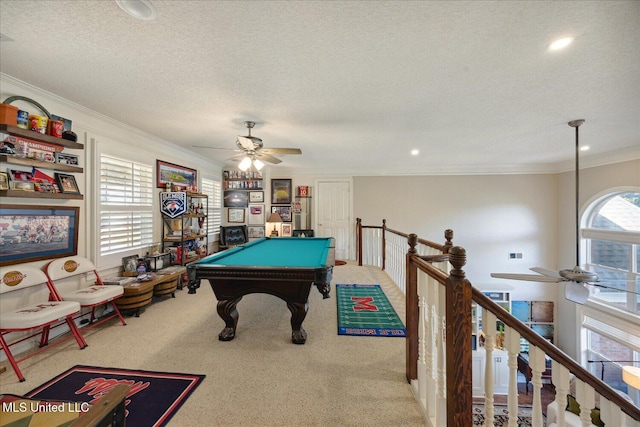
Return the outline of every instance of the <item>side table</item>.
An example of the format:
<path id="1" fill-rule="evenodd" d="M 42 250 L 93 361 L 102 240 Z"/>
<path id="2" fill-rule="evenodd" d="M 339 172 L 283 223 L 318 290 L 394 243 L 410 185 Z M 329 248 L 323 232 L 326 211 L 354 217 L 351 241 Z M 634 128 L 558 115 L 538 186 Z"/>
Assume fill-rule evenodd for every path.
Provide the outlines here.
<path id="1" fill-rule="evenodd" d="M 121 311 L 135 311 L 135 317 L 139 317 L 141 308 L 148 305 L 152 302 L 154 286 L 157 280 L 150 280 L 152 281 L 140 282 L 136 282 L 125 285 L 123 285 L 124 295 L 116 300 L 116 304 Z"/>

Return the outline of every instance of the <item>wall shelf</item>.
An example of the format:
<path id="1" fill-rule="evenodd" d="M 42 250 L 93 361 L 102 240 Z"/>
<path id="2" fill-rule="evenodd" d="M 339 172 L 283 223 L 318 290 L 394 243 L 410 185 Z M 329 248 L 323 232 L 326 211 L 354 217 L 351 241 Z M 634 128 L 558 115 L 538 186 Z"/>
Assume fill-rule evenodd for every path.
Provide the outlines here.
<path id="1" fill-rule="evenodd" d="M 14 156 L 12 155 L 0 154 L 0 163 L 13 164 L 17 165 L 30 166 L 34 167 L 66 172 L 77 173 L 83 173 L 83 168 L 78 166 L 69 165 L 54 163 L 46 162 L 38 160 L 21 157 Z"/>
<path id="2" fill-rule="evenodd" d="M 5 124 L 0 124 L 0 132 L 2 132 L 17 136 L 51 144 L 63 146 L 63 147 L 73 149 L 84 149 L 84 145 L 76 142 L 43 134 L 33 131 Z"/>
<path id="3" fill-rule="evenodd" d="M 13 136 L 26 138 L 32 140 L 49 144 L 52 144 L 72 149 L 84 149 L 83 144 L 68 140 L 51 136 L 5 124 L 0 124 L 0 133 L 5 133 Z M 47 162 L 35 159 L 21 157 L 12 155 L 0 154 L 0 163 L 32 167 L 70 173 L 83 173 L 83 168 L 78 166 Z M 83 200 L 83 194 L 65 193 L 55 193 L 9 189 L 7 190 L 0 190 L 0 197 L 33 198 Z"/>
<path id="4" fill-rule="evenodd" d="M 39 192 L 35 191 L 13 190 L 0 190 L 0 197 L 7 197 L 30 198 L 35 198 L 58 199 L 69 199 L 82 200 L 84 195 L 78 194 L 57 193 Z"/>

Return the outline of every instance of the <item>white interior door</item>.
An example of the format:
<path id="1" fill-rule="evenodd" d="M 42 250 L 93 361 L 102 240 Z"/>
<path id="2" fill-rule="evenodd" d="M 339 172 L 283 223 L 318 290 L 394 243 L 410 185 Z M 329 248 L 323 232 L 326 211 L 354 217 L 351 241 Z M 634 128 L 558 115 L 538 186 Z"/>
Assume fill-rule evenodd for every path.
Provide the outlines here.
<path id="1" fill-rule="evenodd" d="M 344 260 L 351 259 L 352 241 L 352 230 L 353 226 L 352 217 L 351 180 L 318 180 L 316 183 L 317 192 L 316 213 L 315 217 L 317 218 L 316 235 L 320 237 L 334 237 L 336 246 L 336 259 L 340 259 Z"/>

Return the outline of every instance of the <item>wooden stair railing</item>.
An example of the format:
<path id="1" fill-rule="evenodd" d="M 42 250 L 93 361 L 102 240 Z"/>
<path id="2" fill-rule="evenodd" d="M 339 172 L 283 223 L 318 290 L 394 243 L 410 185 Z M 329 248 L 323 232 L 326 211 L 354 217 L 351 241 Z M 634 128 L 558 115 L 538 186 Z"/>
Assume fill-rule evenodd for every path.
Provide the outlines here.
<path id="1" fill-rule="evenodd" d="M 585 369 L 577 362 L 557 347 L 535 332 L 485 295 L 478 288 L 472 288 L 472 297 L 475 302 L 484 309 L 491 312 L 509 328 L 515 331 L 522 337 L 528 341 L 530 345 L 536 347 L 544 352 L 554 363 L 554 368 L 559 365 L 565 368 L 578 379 L 591 387 L 602 397 L 619 407 L 622 411 L 636 421 L 640 421 L 640 408 L 631 403 L 625 399 L 615 390 Z M 567 400 L 562 400 L 565 404 Z"/>
<path id="2" fill-rule="evenodd" d="M 365 255 L 362 241 L 366 239 L 365 230 L 376 230 L 381 260 L 376 266 L 386 269 L 387 233 L 406 239 L 408 246 L 404 275 L 406 282 L 404 291 L 406 298 L 406 376 L 409 383 L 415 382 L 418 377 L 418 362 L 426 359 L 419 346 L 421 324 L 429 314 L 419 313 L 424 304 L 418 294 L 418 275 L 423 274 L 432 281 L 444 287 L 446 305 L 444 316 L 444 330 L 441 337 L 445 342 L 445 373 L 438 373 L 442 377 L 446 377 L 446 394 L 444 402 L 446 413 L 443 417 L 433 416 L 436 421 L 445 419 L 449 427 L 464 427 L 472 425 L 472 372 L 471 327 L 470 314 L 472 300 L 503 322 L 511 343 L 519 343 L 520 336 L 528 341 L 542 366 L 534 367 L 534 409 L 538 409 L 539 413 L 534 412 L 532 421 L 533 425 L 542 425 L 539 390 L 535 388 L 536 375 L 540 377 L 544 368 L 544 354 L 554 361 L 553 377 L 560 395 L 556 399 L 560 407 L 564 407 L 569 384 L 568 373 L 572 373 L 578 380 L 592 388 L 603 398 L 610 402 L 630 417 L 633 426 L 640 425 L 640 408 L 627 401 L 613 389 L 593 375 L 555 346 L 536 333 L 474 287 L 466 278 L 462 268 L 466 262 L 466 253 L 464 248 L 452 246 L 453 231 L 445 230 L 446 243 L 442 245 L 419 238 L 414 234 L 408 234 L 387 228 L 385 219 L 382 226 L 364 226 L 358 218 L 356 232 L 358 240 L 358 262 L 361 266 Z M 490 396 L 485 398 L 485 416 L 489 419 L 493 417 L 493 389 L 489 388 Z M 513 392 L 510 387 L 509 401 L 510 413 L 517 405 L 517 383 Z M 429 254 L 419 254 L 418 245 L 434 250 Z M 425 400 L 418 389 L 416 396 L 425 411 Z M 589 409 L 584 409 L 581 414 L 583 422 L 588 423 Z M 515 360 L 514 352 L 510 351 L 510 369 L 514 371 Z M 605 414 L 615 420 L 620 419 L 615 411 Z M 423 342 L 423 351 L 433 358 L 432 350 L 425 350 Z M 515 384 L 515 372 L 510 372 L 511 382 Z M 592 397 L 586 399 L 587 407 L 591 407 Z M 556 375 L 557 370 L 567 375 Z M 487 370 L 491 373 L 490 361 Z M 487 333 L 488 340 L 494 338 Z M 432 415 L 425 412 L 427 418 Z M 438 268 L 433 263 L 440 263 Z M 369 248 L 374 247 L 375 241 Z"/>

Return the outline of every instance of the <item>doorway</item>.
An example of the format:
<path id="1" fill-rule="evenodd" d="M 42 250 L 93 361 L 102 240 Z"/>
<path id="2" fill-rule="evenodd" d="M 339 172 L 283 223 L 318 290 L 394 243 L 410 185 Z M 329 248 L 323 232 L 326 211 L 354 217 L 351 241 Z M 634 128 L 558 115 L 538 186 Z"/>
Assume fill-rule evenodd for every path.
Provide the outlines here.
<path id="1" fill-rule="evenodd" d="M 351 192 L 352 184 L 352 178 L 338 178 L 336 179 L 322 179 L 316 180 L 317 198 L 315 205 L 315 217 L 317 220 L 316 230 L 317 230 L 316 236 L 323 237 L 331 237 L 335 238 L 336 250 L 336 259 L 346 260 L 352 259 L 353 238 L 353 234 L 354 225 L 352 219 L 353 204 Z"/>

